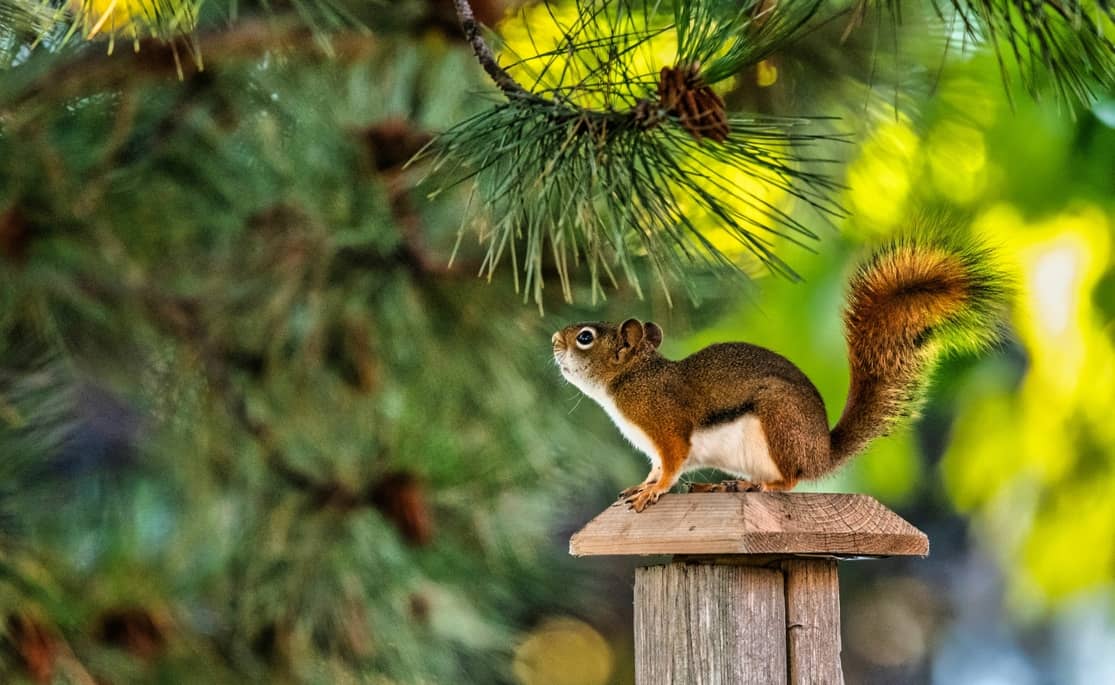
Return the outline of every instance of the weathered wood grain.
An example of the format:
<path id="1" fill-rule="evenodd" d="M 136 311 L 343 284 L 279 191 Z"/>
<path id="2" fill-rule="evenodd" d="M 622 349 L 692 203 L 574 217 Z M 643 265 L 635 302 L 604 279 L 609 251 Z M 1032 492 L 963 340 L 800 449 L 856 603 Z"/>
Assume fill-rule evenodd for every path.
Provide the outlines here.
<path id="1" fill-rule="evenodd" d="M 666 495 L 656 504 L 638 514 L 617 503 L 592 520 L 570 539 L 570 553 L 577 556 L 601 555 L 722 554 L 812 554 L 846 556 L 926 556 L 929 550 L 928 538 L 923 533 L 870 496 L 854 494 L 800 493 L 697 493 Z"/>
<path id="2" fill-rule="evenodd" d="M 839 590 L 836 560 L 829 559 L 787 559 L 780 564 L 784 574 L 787 630 L 787 657 L 790 685 L 842 685 Z"/>
<path id="3" fill-rule="evenodd" d="M 779 568 L 674 563 L 637 569 L 635 589 L 636 602 L 635 615 L 636 684 L 641 685 L 687 684 L 698 685 L 779 685 L 787 680 L 786 620 L 783 575 Z"/>

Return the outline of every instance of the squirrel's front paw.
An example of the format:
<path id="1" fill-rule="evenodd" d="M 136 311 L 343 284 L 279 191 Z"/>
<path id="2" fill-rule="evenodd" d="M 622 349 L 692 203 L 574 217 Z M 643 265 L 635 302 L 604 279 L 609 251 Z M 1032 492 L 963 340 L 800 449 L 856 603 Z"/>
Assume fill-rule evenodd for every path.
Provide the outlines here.
<path id="1" fill-rule="evenodd" d="M 626 500 L 645 488 L 655 484 L 657 480 L 652 480 L 650 481 L 646 481 L 631 487 L 625 489 L 618 494 L 618 499 Z"/>
<path id="2" fill-rule="evenodd" d="M 657 502 L 662 493 L 654 484 L 646 484 L 641 486 L 632 494 L 624 500 L 627 505 L 637 513 L 641 512 L 648 506 Z"/>

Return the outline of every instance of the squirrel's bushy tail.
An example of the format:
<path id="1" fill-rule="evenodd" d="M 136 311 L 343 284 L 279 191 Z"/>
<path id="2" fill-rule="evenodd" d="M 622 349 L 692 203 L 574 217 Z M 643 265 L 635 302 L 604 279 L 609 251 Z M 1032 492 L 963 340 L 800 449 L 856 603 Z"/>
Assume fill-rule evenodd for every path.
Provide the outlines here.
<path id="1" fill-rule="evenodd" d="M 964 243 L 956 237 L 937 234 L 900 239 L 874 253 L 851 277 L 844 318 L 851 373 L 850 390 L 843 413 L 831 433 L 831 457 L 834 465 L 858 453 L 873 439 L 886 433 L 898 419 L 914 414 L 919 407 L 933 366 L 941 355 L 951 351 L 983 349 L 996 341 L 1000 333 L 1000 317 L 1010 289 L 1010 281 L 994 263 L 993 254 L 985 247 Z"/>

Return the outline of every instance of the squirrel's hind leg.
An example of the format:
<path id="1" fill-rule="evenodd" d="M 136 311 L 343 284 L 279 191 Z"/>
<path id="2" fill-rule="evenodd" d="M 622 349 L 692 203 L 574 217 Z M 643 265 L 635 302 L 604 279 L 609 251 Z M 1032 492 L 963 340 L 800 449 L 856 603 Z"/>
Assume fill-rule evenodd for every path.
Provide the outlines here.
<path id="1" fill-rule="evenodd" d="M 763 491 L 786 491 L 792 489 L 800 480 L 820 477 L 832 469 L 830 454 L 831 440 L 823 403 L 817 393 L 781 381 L 769 379 L 767 391 L 756 399 L 756 411 L 765 435 L 770 457 L 777 469 L 777 474 L 765 474 L 759 479 Z"/>
<path id="2" fill-rule="evenodd" d="M 794 488 L 798 484 L 798 479 L 789 479 L 787 478 L 779 481 L 768 483 L 759 484 L 758 489 L 763 492 L 769 492 L 788 491 Z"/>

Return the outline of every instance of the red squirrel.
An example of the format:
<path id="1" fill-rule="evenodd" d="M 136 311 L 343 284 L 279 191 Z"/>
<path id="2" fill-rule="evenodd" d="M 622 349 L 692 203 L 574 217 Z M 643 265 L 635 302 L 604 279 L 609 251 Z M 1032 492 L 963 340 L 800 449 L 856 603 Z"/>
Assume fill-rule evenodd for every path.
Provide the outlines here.
<path id="1" fill-rule="evenodd" d="M 898 419 L 915 414 L 936 360 L 947 351 L 984 348 L 998 339 L 998 318 L 1007 298 L 1008 280 L 994 265 L 990 251 L 941 237 L 899 240 L 877 251 L 856 270 L 848 286 L 844 322 L 852 380 L 842 416 L 830 432 L 822 397 L 807 376 L 791 362 L 775 352 L 747 343 L 717 343 L 679 360 L 669 360 L 657 352 L 664 335 L 659 325 L 631 318 L 618 325 L 600 322 L 575 323 L 552 335 L 554 359 L 566 379 L 603 407 L 624 436 L 651 459 L 651 471 L 643 482 L 620 493 L 620 498 L 639 513 L 669 491 L 685 471 L 710 466 L 744 479 L 690 488 L 694 490 L 791 490 L 799 481 L 821 478 L 864 449 L 871 440 L 888 432 Z"/>

